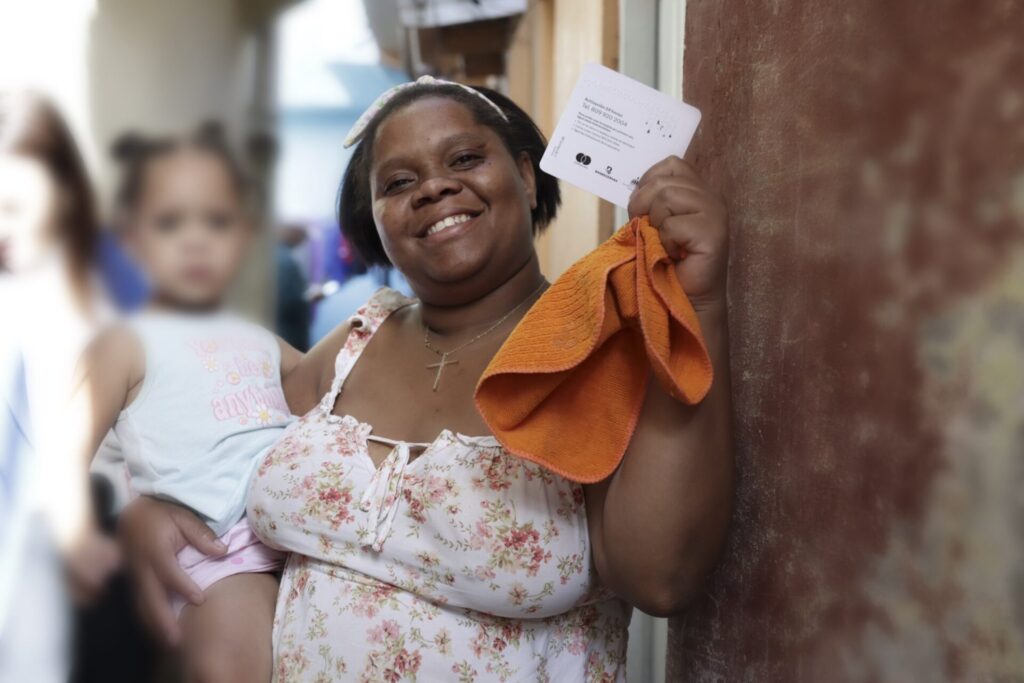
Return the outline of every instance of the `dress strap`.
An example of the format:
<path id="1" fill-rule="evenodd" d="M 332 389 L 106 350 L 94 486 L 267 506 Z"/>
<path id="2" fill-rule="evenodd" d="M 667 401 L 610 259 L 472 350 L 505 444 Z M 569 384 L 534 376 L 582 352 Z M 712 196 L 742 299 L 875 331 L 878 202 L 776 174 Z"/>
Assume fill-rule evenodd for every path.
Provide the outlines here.
<path id="1" fill-rule="evenodd" d="M 371 338 L 391 313 L 416 301 L 392 289 L 384 287 L 375 292 L 366 303 L 347 319 L 351 326 L 351 330 L 336 357 L 334 366 L 335 370 L 330 389 L 321 399 L 320 408 L 326 415 L 331 413 L 348 375 Z"/>

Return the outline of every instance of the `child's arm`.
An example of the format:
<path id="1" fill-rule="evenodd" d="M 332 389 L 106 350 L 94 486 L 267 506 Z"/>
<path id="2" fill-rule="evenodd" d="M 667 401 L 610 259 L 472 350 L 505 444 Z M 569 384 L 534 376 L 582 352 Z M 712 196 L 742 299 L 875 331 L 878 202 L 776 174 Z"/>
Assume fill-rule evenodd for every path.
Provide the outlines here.
<path id="1" fill-rule="evenodd" d="M 114 425 L 120 413 L 130 402 L 141 385 L 144 372 L 144 362 L 141 348 L 135 336 L 126 328 L 112 328 L 99 336 L 85 351 L 78 365 L 71 397 L 68 403 L 65 423 L 72 448 L 80 455 L 76 460 L 87 468 L 107 433 Z"/>
<path id="2" fill-rule="evenodd" d="M 74 589 L 85 597 L 102 587 L 106 577 L 116 566 L 117 556 L 113 541 L 103 537 L 96 527 L 89 487 L 88 467 L 102 440 L 116 420 L 118 415 L 141 383 L 143 368 L 142 355 L 136 340 L 127 330 L 113 329 L 100 336 L 84 353 L 77 369 L 71 396 L 65 407 L 60 426 L 47 441 L 54 465 L 52 479 L 54 488 L 50 512 L 58 542 L 65 553 Z"/>

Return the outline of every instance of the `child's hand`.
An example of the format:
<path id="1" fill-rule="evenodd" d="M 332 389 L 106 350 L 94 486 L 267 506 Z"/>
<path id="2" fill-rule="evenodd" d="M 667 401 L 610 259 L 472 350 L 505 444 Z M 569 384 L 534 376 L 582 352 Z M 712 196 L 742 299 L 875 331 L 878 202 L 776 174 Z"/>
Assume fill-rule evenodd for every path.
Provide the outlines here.
<path id="1" fill-rule="evenodd" d="M 652 167 L 641 178 L 631 197 L 628 209 L 630 217 L 648 215 L 652 226 L 658 228 L 664 248 L 676 262 L 677 277 L 683 289 L 698 312 L 718 307 L 724 309 L 728 245 L 727 214 L 724 205 L 717 195 L 708 188 L 690 165 L 678 157 L 670 156 Z"/>
<path id="2" fill-rule="evenodd" d="M 116 542 L 95 528 L 91 528 L 68 549 L 65 560 L 70 592 L 75 603 L 79 605 L 88 605 L 95 601 L 103 591 L 109 578 L 120 566 L 120 553 Z"/>

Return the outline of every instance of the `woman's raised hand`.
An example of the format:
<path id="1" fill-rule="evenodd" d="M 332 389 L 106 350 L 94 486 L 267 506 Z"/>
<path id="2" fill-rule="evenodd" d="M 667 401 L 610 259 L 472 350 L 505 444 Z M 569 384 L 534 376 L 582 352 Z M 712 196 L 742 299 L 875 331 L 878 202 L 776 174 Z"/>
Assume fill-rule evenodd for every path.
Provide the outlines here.
<path id="1" fill-rule="evenodd" d="M 189 543 L 203 553 L 213 556 L 220 556 L 228 549 L 217 538 L 214 532 L 189 510 L 180 506 L 142 496 L 130 503 L 121 514 L 119 521 L 119 536 L 123 552 L 133 579 L 141 617 L 152 632 L 170 644 L 176 644 L 181 634 L 168 598 L 168 592 L 176 592 L 195 605 L 201 604 L 204 599 L 203 592 L 178 564 L 177 553 Z"/>
<path id="2" fill-rule="evenodd" d="M 679 157 L 670 156 L 650 168 L 641 178 L 631 197 L 628 209 L 630 218 L 648 214 L 652 225 L 658 229 L 666 251 L 676 262 L 677 276 L 683 289 L 698 312 L 718 307 L 724 309 L 728 243 L 727 214 L 723 202 L 702 180 L 690 164 Z"/>

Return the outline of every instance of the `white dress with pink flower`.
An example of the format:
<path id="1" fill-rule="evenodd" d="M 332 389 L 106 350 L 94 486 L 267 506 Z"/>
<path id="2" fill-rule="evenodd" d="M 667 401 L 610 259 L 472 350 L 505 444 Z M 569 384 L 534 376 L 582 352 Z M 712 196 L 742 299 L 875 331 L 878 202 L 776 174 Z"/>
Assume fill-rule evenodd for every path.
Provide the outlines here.
<path id="1" fill-rule="evenodd" d="M 269 545 L 293 552 L 283 573 L 274 626 L 275 681 L 623 681 L 629 607 L 601 588 L 591 562 L 582 487 L 505 451 L 493 437 L 470 437 L 444 430 L 430 445 L 390 441 L 372 434 L 372 427 L 351 417 L 332 414 L 339 391 L 365 345 L 389 314 L 412 301 L 391 290 L 382 289 L 353 318 L 353 330 L 337 358 L 335 380 L 319 405 L 293 424 L 261 464 L 250 491 L 249 520 L 256 533 Z M 392 444 L 392 451 L 376 468 L 366 448 L 369 439 Z M 426 449 L 410 462 L 410 448 Z"/>

